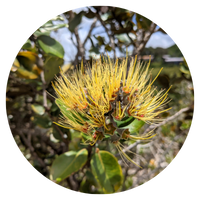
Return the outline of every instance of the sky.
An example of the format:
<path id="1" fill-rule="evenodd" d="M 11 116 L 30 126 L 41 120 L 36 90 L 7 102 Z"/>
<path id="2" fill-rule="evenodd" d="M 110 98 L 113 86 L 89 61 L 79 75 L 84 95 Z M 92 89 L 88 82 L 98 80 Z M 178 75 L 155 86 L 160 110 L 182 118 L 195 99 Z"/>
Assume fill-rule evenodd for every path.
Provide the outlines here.
<path id="1" fill-rule="evenodd" d="M 71 34 L 68 28 L 62 28 L 57 31 L 51 33 L 51 36 L 61 43 L 63 46 L 65 51 L 65 55 L 64 57 L 65 63 L 70 63 L 74 58 L 77 52 L 77 50 L 73 43 L 71 39 Z M 167 48 L 175 44 L 174 42 L 169 35 L 161 33 L 162 32 L 155 32 L 151 37 L 148 42 L 147 41 L 146 47 L 151 47 L 156 48 L 158 47 Z M 91 25 L 92 24 L 94 19 L 89 19 L 83 16 L 82 19 L 81 23 L 79 24 L 78 29 L 79 35 L 82 42 L 84 41 L 87 35 Z M 92 35 L 105 37 L 105 41 L 109 42 L 109 40 L 104 28 L 104 27 L 101 26 L 100 21 L 99 23 L 97 22 L 95 27 L 91 34 Z M 85 47 L 86 51 L 86 58 L 90 57 L 89 56 L 89 52 L 88 52 L 91 46 L 91 42 L 88 40 L 86 43 Z M 116 49 L 116 53 L 117 57 L 119 57 L 123 55 L 118 49 Z M 78 13 L 85 8 L 79 8 L 74 10 L 72 10 Z M 93 37 L 92 36 L 94 44 L 98 41 Z M 132 51 L 134 47 L 129 47 L 128 51 Z M 74 35 L 73 39 L 76 44 L 76 40 Z M 135 21 L 134 17 L 132 21 Z M 100 49 L 101 52 L 104 49 Z M 67 21 L 64 22 L 67 23 Z"/>

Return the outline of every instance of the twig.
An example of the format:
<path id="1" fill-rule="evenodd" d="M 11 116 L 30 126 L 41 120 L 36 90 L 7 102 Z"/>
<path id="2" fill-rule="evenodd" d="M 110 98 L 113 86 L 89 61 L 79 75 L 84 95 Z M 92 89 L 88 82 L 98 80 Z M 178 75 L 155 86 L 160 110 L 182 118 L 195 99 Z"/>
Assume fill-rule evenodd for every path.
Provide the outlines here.
<path id="1" fill-rule="evenodd" d="M 140 53 L 144 48 L 146 44 L 149 40 L 151 36 L 154 32 L 157 25 L 154 23 L 153 22 L 150 26 L 149 30 L 145 32 L 143 29 L 140 29 L 138 33 L 137 42 L 132 54 L 133 56 Z"/>
<path id="2" fill-rule="evenodd" d="M 38 160 L 41 165 L 45 170 L 46 172 L 46 165 L 43 160 L 39 157 L 38 156 L 35 151 L 34 147 L 32 145 L 30 139 L 31 141 L 31 136 L 29 133 L 28 137 L 29 135 L 28 139 L 26 138 L 22 132 L 23 131 L 18 131 L 18 135 L 21 137 L 24 142 L 25 145 L 29 148 L 30 152 L 33 156 L 34 157 Z"/>
<path id="3" fill-rule="evenodd" d="M 165 120 L 159 124 L 150 126 L 145 130 L 143 134 L 144 134 L 152 130 L 153 129 L 157 128 L 167 123 L 172 120 L 173 120 L 177 117 L 184 112 L 188 111 L 188 110 L 191 108 L 187 107 L 185 108 L 184 108 L 179 111 L 175 114 L 173 116 L 169 117 Z M 139 140 L 137 141 L 133 144 L 124 149 L 123 152 L 126 152 L 131 149 L 135 147 L 143 141 Z M 118 154 L 114 156 L 119 156 L 119 154 Z"/>
<path id="4" fill-rule="evenodd" d="M 106 26 L 105 22 L 102 20 L 98 12 L 96 15 L 98 19 L 101 23 L 103 27 L 104 27 L 108 36 L 110 40 L 110 43 L 114 53 L 114 60 L 116 57 L 115 45 L 113 37 L 111 33 L 109 33 L 110 31 Z"/>
<path id="5" fill-rule="evenodd" d="M 80 39 L 78 32 L 78 27 L 75 27 L 74 32 L 75 38 L 76 36 L 77 45 L 75 45 L 77 48 L 77 53 L 75 57 L 75 59 L 73 63 L 75 67 L 78 65 L 78 60 L 79 56 L 81 56 L 81 59 L 85 60 L 84 59 L 85 50 L 83 44 Z M 74 17 L 74 15 L 73 11 L 69 11 L 70 18 L 73 19 Z"/>
<path id="6" fill-rule="evenodd" d="M 44 76 L 44 71 L 42 71 L 40 75 L 41 77 L 42 84 L 42 88 L 43 92 L 42 90 L 43 98 L 43 105 L 46 110 L 47 108 L 47 99 L 46 86 L 46 82 Z"/>
<path id="7" fill-rule="evenodd" d="M 179 111 L 175 114 L 170 117 L 169 117 L 162 122 L 156 125 L 152 125 L 147 128 L 144 132 L 143 134 L 144 134 L 150 131 L 163 125 L 169 122 L 170 121 L 174 120 L 174 119 L 184 112 L 188 111 L 188 110 L 191 108 L 187 107 L 185 108 L 184 108 Z"/>
<path id="8" fill-rule="evenodd" d="M 83 44 L 84 47 L 85 45 L 85 44 L 90 36 L 92 31 L 95 27 L 97 20 L 97 18 L 95 18 L 94 21 L 91 26 L 87 36 L 84 41 Z"/>

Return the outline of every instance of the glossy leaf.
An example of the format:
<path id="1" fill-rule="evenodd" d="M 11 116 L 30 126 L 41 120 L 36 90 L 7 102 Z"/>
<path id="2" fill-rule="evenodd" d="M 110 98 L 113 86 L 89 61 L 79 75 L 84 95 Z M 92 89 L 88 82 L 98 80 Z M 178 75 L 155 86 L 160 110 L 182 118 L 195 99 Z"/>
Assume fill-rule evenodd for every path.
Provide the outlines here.
<path id="1" fill-rule="evenodd" d="M 39 78 L 37 77 L 39 76 L 34 73 L 25 69 L 25 68 L 21 66 L 17 69 L 16 73 L 19 77 L 27 79 L 34 79 Z"/>
<path id="2" fill-rule="evenodd" d="M 60 58 L 63 58 L 64 56 L 64 49 L 60 43 L 54 39 L 49 36 L 45 35 L 40 35 L 37 40 L 39 45 L 44 52 L 48 54 L 50 54 L 56 56 Z"/>
<path id="3" fill-rule="evenodd" d="M 43 106 L 38 104 L 32 104 L 31 107 L 33 111 L 37 114 L 42 115 L 44 114 L 45 110 Z"/>
<path id="4" fill-rule="evenodd" d="M 117 127 L 121 128 L 125 127 L 129 125 L 133 122 L 135 118 L 131 116 L 129 117 L 130 116 L 126 116 L 121 120 L 119 121 L 114 118 L 113 118 L 116 123 L 117 123 Z"/>
<path id="5" fill-rule="evenodd" d="M 44 74 L 45 80 L 47 84 L 52 80 L 53 80 L 56 74 L 58 74 L 59 70 L 60 71 L 59 69 L 60 65 L 61 67 L 64 61 L 62 60 L 64 59 L 54 56 L 48 56 L 44 64 Z"/>
<path id="6" fill-rule="evenodd" d="M 135 119 L 131 124 L 125 127 L 122 128 L 126 129 L 130 129 L 129 130 L 131 134 L 138 133 L 141 128 L 142 128 L 145 123 L 144 121 Z"/>
<path id="7" fill-rule="evenodd" d="M 37 69 L 39 67 L 41 68 L 43 65 L 43 60 L 38 56 L 39 55 L 35 53 L 30 51 L 22 51 L 18 53 L 17 57 L 19 61 L 21 64 L 22 65 L 27 69 L 30 71 L 32 71 L 34 66 L 36 65 Z"/>
<path id="8" fill-rule="evenodd" d="M 38 29 L 39 30 L 37 30 L 34 32 L 34 36 L 38 37 L 42 35 L 45 35 L 50 36 L 50 31 L 42 32 Z"/>
<path id="9" fill-rule="evenodd" d="M 104 193 L 112 193 L 117 191 L 121 185 L 122 183 L 123 178 L 121 166 L 118 163 L 117 159 L 110 153 L 106 151 L 100 151 L 96 153 L 95 153 L 92 158 L 90 164 L 91 162 L 91 166 L 92 172 L 94 176 Z"/>
<path id="10" fill-rule="evenodd" d="M 85 149 L 83 149 L 77 152 L 73 151 L 69 151 L 65 153 L 60 155 L 54 160 L 50 170 L 51 179 L 56 180 L 56 182 L 59 182 L 66 178 L 83 167 L 87 160 L 88 154 L 87 150 Z"/>

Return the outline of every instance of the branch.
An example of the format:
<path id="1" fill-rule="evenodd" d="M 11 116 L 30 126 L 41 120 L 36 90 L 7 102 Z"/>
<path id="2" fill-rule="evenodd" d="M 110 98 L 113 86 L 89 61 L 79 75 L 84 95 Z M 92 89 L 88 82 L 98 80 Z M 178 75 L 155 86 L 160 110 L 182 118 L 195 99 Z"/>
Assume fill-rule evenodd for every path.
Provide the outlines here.
<path id="1" fill-rule="evenodd" d="M 47 108 L 47 99 L 46 86 L 46 82 L 44 76 L 44 71 L 42 71 L 40 75 L 41 76 L 42 86 L 43 101 L 43 105 L 46 110 Z"/>
<path id="2" fill-rule="evenodd" d="M 174 119 L 184 112 L 188 111 L 188 110 L 191 108 L 188 107 L 184 108 L 179 111 L 175 114 L 173 116 L 169 117 L 159 124 L 155 125 L 152 125 L 147 128 L 144 132 L 143 134 L 144 134 L 152 130 L 153 129 L 157 128 L 169 122 L 170 121 L 174 120 Z M 135 147 L 143 141 L 139 140 L 137 141 L 133 144 L 124 149 L 123 152 L 126 152 L 131 149 Z M 118 156 L 118 155 L 119 154 L 115 155 Z"/>
<path id="3" fill-rule="evenodd" d="M 184 112 L 188 111 L 188 110 L 191 108 L 188 107 L 184 108 L 179 111 L 175 114 L 169 117 L 162 122 L 156 125 L 152 125 L 150 126 L 145 130 L 143 134 L 144 134 L 150 131 L 163 125 L 169 122 L 170 121 L 174 120 L 174 119 Z"/>
<path id="4" fill-rule="evenodd" d="M 131 31 L 127 31 L 129 32 L 126 32 L 127 37 L 129 38 L 134 47 L 136 46 L 135 42 L 133 40 L 129 35 L 128 33 Z M 124 28 L 120 20 L 117 19 L 118 22 L 121 28 L 124 30 Z M 124 32 L 123 31 L 123 33 L 124 33 Z"/>
<path id="5" fill-rule="evenodd" d="M 44 93 L 41 91 L 37 91 L 33 85 L 25 83 L 26 82 L 22 82 L 19 78 L 18 80 L 18 77 L 14 77 L 13 75 L 7 73 L 6 76 L 7 79 L 12 80 L 19 84 L 19 85 L 12 83 L 13 85 L 11 86 L 16 87 L 21 87 L 19 86 L 23 85 L 27 87 L 30 87 L 30 91 L 31 90 L 33 91 L 33 95 L 38 94 L 42 95 Z M 47 98 L 52 101 L 54 101 L 54 98 L 52 96 L 48 95 Z"/>
<path id="6" fill-rule="evenodd" d="M 83 44 L 83 46 L 85 46 L 85 42 L 86 43 L 88 39 L 91 35 L 92 30 L 94 29 L 97 21 L 97 18 L 95 18 L 94 21 L 91 26 L 87 36 L 84 41 Z"/>
<path id="7" fill-rule="evenodd" d="M 39 157 L 38 156 L 36 153 L 34 148 L 31 143 L 31 134 L 28 135 L 28 138 L 26 138 L 22 132 L 23 131 L 17 131 L 19 136 L 21 137 L 24 142 L 24 143 L 28 149 L 29 149 L 31 154 L 32 154 L 32 156 L 36 158 L 41 165 L 46 172 L 46 165 L 43 160 Z"/>
<path id="8" fill-rule="evenodd" d="M 154 32 L 157 25 L 154 23 L 152 23 L 148 31 L 144 32 L 144 30 L 142 29 L 138 30 L 140 31 L 138 36 L 137 38 L 138 40 L 132 54 L 133 56 L 140 53 L 144 48 L 146 44 L 149 40 L 151 36 Z M 140 40 L 139 38 L 140 36 Z"/>
<path id="9" fill-rule="evenodd" d="M 105 29 L 108 36 L 109 37 L 111 46 L 114 52 L 114 58 L 116 58 L 115 44 L 114 41 L 112 34 L 109 33 L 110 30 L 107 28 L 105 23 L 101 18 L 98 12 L 96 15 L 98 19 L 101 23 L 102 25 Z"/>

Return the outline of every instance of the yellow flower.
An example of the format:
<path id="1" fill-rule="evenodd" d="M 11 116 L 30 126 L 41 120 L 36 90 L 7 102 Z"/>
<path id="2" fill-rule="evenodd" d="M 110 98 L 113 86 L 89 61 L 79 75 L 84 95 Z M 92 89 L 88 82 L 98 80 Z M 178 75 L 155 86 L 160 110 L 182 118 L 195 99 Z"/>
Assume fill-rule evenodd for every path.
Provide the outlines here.
<path id="1" fill-rule="evenodd" d="M 56 81 L 52 85 L 57 96 L 56 102 L 61 110 L 62 115 L 57 124 L 63 127 L 83 132 L 92 138 L 91 141 L 91 145 L 103 138 L 105 134 L 110 134 L 111 141 L 116 145 L 117 149 L 121 151 L 121 147 L 119 144 L 119 140 L 124 138 L 125 130 L 118 122 L 125 123 L 128 118 L 131 122 L 135 119 L 140 120 L 146 123 L 157 123 L 161 121 L 158 117 L 158 115 L 170 109 L 164 109 L 165 105 L 169 102 L 168 97 L 168 92 L 171 87 L 165 92 L 162 90 L 158 92 L 154 86 L 152 85 L 160 73 L 162 69 L 159 72 L 155 78 L 151 81 L 151 72 L 149 72 L 150 60 L 148 64 L 142 64 L 141 62 L 137 62 L 137 57 L 131 60 L 130 65 L 128 65 L 128 58 L 124 59 L 117 59 L 115 63 L 112 62 L 108 56 L 108 59 L 102 57 L 94 62 L 93 62 L 92 66 L 83 67 L 83 63 L 81 63 L 81 69 L 77 70 L 71 75 L 66 75 L 61 71 L 61 77 L 56 77 Z M 153 137 L 152 132 L 144 136 L 134 136 L 130 133 L 126 134 L 126 139 L 142 140 L 146 139 L 147 140 Z"/>

